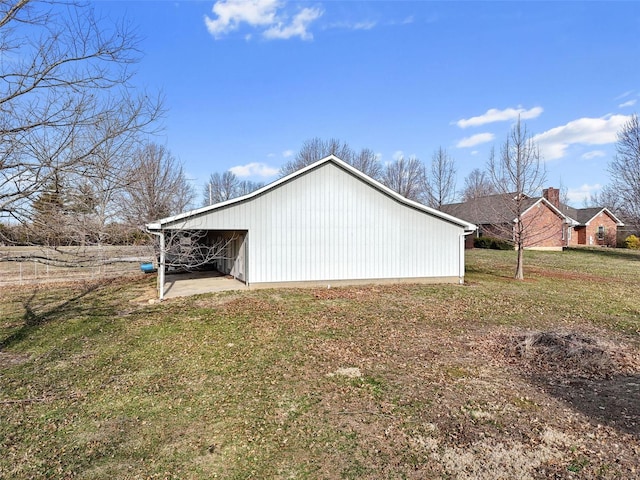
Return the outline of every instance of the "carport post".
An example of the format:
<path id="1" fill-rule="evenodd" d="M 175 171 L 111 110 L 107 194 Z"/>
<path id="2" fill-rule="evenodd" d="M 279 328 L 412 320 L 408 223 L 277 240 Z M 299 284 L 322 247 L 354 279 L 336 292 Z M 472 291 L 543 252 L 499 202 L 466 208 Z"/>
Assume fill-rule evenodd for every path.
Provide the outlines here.
<path id="1" fill-rule="evenodd" d="M 158 264 L 158 272 L 157 281 L 158 295 L 160 300 L 164 299 L 165 268 L 165 243 L 164 230 L 160 229 L 159 233 L 148 228 L 150 226 L 147 226 L 147 232 L 153 235 L 157 235 L 159 238 L 159 248 L 160 248 Z"/>
<path id="2" fill-rule="evenodd" d="M 165 269 L 165 241 L 164 230 L 161 230 L 159 235 L 160 245 L 160 250 L 158 270 L 158 289 L 159 299 L 162 301 L 164 298 Z"/>

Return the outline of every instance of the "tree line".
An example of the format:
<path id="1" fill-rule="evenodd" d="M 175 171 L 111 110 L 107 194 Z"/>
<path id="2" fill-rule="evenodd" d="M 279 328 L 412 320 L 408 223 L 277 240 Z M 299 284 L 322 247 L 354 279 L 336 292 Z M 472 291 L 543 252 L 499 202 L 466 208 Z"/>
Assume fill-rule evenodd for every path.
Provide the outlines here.
<path id="1" fill-rule="evenodd" d="M 407 198 L 434 208 L 440 208 L 445 204 L 452 202 L 456 196 L 455 173 L 456 175 L 455 161 L 442 146 L 434 152 L 429 167 L 414 156 L 400 156 L 392 161 L 383 165 L 373 150 L 367 148 L 357 151 L 344 141 L 334 138 L 326 140 L 316 137 L 304 142 L 292 160 L 280 167 L 279 176 L 284 177 L 330 155 L 334 155 L 365 174 Z M 203 188 L 203 205 L 209 205 L 244 195 L 264 186 L 264 184 L 239 180 L 233 172 L 227 171 L 223 173 L 213 173 Z"/>

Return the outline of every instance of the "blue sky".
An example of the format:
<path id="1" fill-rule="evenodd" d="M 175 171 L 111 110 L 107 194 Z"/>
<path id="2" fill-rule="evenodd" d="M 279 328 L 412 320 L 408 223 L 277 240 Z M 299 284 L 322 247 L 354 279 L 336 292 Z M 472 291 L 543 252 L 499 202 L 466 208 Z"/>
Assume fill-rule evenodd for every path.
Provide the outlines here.
<path id="1" fill-rule="evenodd" d="M 276 178 L 278 169 L 310 137 L 339 138 L 356 149 L 371 148 L 386 163 L 400 154 L 416 156 L 428 164 L 435 149 L 443 146 L 456 161 L 459 190 L 471 169 L 485 166 L 492 145 L 499 149 L 519 113 L 544 155 L 549 186 L 567 186 L 572 204 L 582 206 L 582 199 L 608 183 L 607 164 L 614 152 L 616 132 L 640 106 L 640 2 L 491 2 L 363 1 L 287 2 L 283 0 L 168 1 L 96 2 L 98 12 L 114 18 L 124 17 L 138 29 L 144 55 L 137 69 L 136 84 L 164 94 L 167 109 L 162 136 L 152 140 L 165 144 L 182 163 L 199 191 L 211 173 L 231 170 L 244 179 L 267 182 Z"/>

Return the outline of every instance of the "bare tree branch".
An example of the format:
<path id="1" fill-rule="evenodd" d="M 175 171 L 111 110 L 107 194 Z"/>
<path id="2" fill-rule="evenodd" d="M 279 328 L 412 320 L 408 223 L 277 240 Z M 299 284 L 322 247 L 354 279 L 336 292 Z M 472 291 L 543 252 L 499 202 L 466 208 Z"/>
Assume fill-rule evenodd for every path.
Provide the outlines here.
<path id="1" fill-rule="evenodd" d="M 426 194 L 425 188 L 426 184 L 425 178 L 426 178 L 424 166 L 417 157 L 406 158 L 402 156 L 386 166 L 382 178 L 382 183 L 391 189 L 408 199 L 424 203 Z"/>
<path id="2" fill-rule="evenodd" d="M 608 168 L 612 182 L 611 188 L 606 191 L 607 200 L 618 207 L 617 211 L 621 212 L 626 222 L 640 228 L 640 121 L 638 115 L 633 115 L 618 133 L 616 148 L 617 153 L 610 163 Z M 614 200 L 613 196 L 618 197 Z"/>
<path id="3" fill-rule="evenodd" d="M 330 155 L 334 155 L 374 179 L 379 180 L 382 170 L 376 154 L 370 149 L 363 149 L 359 152 L 355 152 L 347 143 L 334 138 L 325 141 L 316 137 L 305 141 L 293 160 L 288 162 L 280 168 L 280 177 L 285 176 L 301 169 L 317 161 Z"/>
<path id="4" fill-rule="evenodd" d="M 496 193 L 495 189 L 486 172 L 485 172 L 477 168 L 470 172 L 464 180 L 465 186 L 462 192 L 461 197 L 463 202 L 467 202 L 475 199 L 492 195 Z"/>
<path id="5" fill-rule="evenodd" d="M 451 203 L 454 201 L 456 193 L 455 189 L 456 179 L 456 172 L 454 160 L 441 146 L 433 153 L 430 170 L 430 175 L 426 178 L 427 184 L 428 206 L 438 209 L 441 209 L 443 205 Z"/>
<path id="6" fill-rule="evenodd" d="M 60 1 L 4 1 L 0 2 L 0 52 L 3 56 L 3 68 L 0 74 L 0 216 L 34 228 L 32 205 L 56 178 L 71 180 L 78 177 L 91 178 L 103 175 L 95 161 L 107 151 L 114 152 L 114 144 L 127 145 L 141 133 L 148 134 L 154 130 L 153 124 L 162 113 L 161 99 L 134 93 L 130 81 L 134 73 L 130 68 L 138 59 L 137 38 L 126 24 L 115 24 L 96 17 L 90 4 Z"/>
<path id="7" fill-rule="evenodd" d="M 122 214 L 130 225 L 141 227 L 146 223 L 184 211 L 194 198 L 194 192 L 185 175 L 182 166 L 164 146 L 153 143 L 149 143 L 136 151 L 134 155 L 133 162 L 127 173 L 129 180 L 125 187 L 121 208 Z"/>

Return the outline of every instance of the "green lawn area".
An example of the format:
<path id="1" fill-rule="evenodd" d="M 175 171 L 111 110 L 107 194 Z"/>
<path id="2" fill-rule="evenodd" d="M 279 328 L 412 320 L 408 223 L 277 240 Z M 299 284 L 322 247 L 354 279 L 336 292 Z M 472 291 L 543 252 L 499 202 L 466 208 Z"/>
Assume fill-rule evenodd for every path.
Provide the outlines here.
<path id="1" fill-rule="evenodd" d="M 149 304 L 156 279 L 149 276 L 95 283 L 0 288 L 0 478 L 164 479 L 369 478 L 401 479 L 448 478 L 639 478 L 640 466 L 640 253 L 615 248 L 558 252 L 525 252 L 525 282 L 512 281 L 516 253 L 507 251 L 469 250 L 465 285 L 404 285 L 225 292 Z M 522 350 L 523 340 L 529 332 L 559 332 L 563 339 L 581 338 L 583 349 Z"/>

